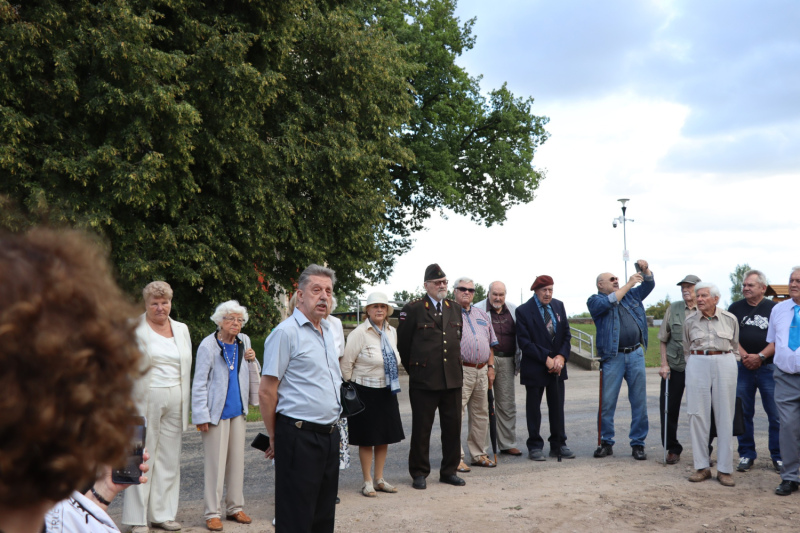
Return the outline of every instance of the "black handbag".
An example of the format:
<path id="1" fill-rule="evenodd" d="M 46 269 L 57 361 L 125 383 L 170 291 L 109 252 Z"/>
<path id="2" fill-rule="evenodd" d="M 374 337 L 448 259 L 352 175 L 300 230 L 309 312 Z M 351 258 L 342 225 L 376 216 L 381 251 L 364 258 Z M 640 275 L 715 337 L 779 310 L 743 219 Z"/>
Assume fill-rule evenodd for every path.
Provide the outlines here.
<path id="1" fill-rule="evenodd" d="M 365 410 L 365 405 L 358 395 L 355 387 L 353 383 L 348 381 L 342 381 L 340 394 L 341 398 L 342 411 L 341 418 L 347 418 L 358 414 Z"/>

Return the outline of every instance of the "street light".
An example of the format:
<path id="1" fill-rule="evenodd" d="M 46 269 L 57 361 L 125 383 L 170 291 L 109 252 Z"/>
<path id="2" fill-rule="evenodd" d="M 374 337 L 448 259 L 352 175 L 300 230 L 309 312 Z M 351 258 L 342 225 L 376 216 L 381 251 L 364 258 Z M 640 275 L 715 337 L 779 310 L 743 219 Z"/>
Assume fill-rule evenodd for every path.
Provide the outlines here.
<path id="1" fill-rule="evenodd" d="M 612 224 L 615 229 L 620 222 L 623 226 L 623 235 L 624 243 L 623 256 L 625 276 L 626 283 L 628 278 L 627 273 L 627 263 L 629 260 L 629 253 L 627 249 L 626 228 L 626 222 L 629 221 L 634 222 L 634 220 L 625 217 L 626 211 L 626 203 L 630 200 L 627 198 L 622 198 L 617 200 L 622 204 L 622 216 L 613 219 Z"/>

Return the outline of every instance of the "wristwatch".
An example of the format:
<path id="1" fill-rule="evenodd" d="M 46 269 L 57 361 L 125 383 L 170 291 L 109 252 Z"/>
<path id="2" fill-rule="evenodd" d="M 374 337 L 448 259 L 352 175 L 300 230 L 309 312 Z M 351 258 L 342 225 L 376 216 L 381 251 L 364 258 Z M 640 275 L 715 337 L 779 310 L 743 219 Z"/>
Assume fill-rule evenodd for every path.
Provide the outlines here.
<path id="1" fill-rule="evenodd" d="M 764 363 L 766 358 L 765 357 L 762 353 L 759 352 L 758 355 L 760 358 L 762 364 Z"/>
<path id="2" fill-rule="evenodd" d="M 489 364 L 488 366 L 487 364 L 487 367 L 493 369 L 495 368 L 494 365 Z"/>

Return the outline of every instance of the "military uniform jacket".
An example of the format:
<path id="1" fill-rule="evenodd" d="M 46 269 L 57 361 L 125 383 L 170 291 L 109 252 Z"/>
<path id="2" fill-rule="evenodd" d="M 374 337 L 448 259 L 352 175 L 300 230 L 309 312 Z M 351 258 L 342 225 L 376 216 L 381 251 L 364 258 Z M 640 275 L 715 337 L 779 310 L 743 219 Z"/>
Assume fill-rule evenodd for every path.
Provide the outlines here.
<path id="1" fill-rule="evenodd" d="M 398 348 L 402 365 L 409 374 L 409 387 L 428 390 L 444 390 L 462 387 L 463 379 L 460 352 L 460 342 L 462 326 L 461 307 L 451 300 L 442 300 L 442 313 L 438 314 L 430 298 L 426 296 L 408 303 L 404 306 L 399 316 L 398 339 Z"/>

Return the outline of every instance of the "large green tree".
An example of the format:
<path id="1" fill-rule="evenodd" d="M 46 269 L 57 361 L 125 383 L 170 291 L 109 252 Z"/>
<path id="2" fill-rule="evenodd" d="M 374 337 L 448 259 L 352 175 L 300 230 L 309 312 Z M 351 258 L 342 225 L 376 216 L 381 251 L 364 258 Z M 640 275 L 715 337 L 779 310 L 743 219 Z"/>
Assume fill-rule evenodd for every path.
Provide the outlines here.
<path id="1" fill-rule="evenodd" d="M 737 264 L 733 272 L 729 276 L 732 285 L 730 289 L 731 293 L 731 302 L 735 302 L 744 298 L 742 291 L 743 282 L 745 273 L 752 269 L 746 262 L 745 264 Z"/>
<path id="2" fill-rule="evenodd" d="M 85 228 L 100 235 L 108 245 L 122 285 L 133 294 L 151 279 L 167 279 L 176 290 L 174 312 L 197 328 L 206 329 L 213 304 L 235 297 L 249 308 L 257 328 L 274 321 L 274 294 L 293 285 L 299 271 L 310 262 L 327 263 L 337 271 L 340 290 L 355 291 L 364 283 L 386 279 L 397 255 L 411 246 L 410 235 L 436 207 L 471 213 L 486 223 L 502 222 L 506 207 L 530 199 L 540 176 L 532 167 L 533 149 L 546 138 L 543 119 L 530 114 L 531 100 L 516 99 L 504 87 L 483 97 L 476 81 L 455 65 L 455 57 L 472 45 L 471 22 L 459 27 L 450 1 L 421 2 L 385 0 L 367 9 L 365 2 L 311 0 L 203 2 L 196 0 L 33 0 L 19 4 L 0 1 L 0 192 L 19 207 L 21 218 L 4 208 L 0 216 L 7 227 L 42 220 Z"/>

